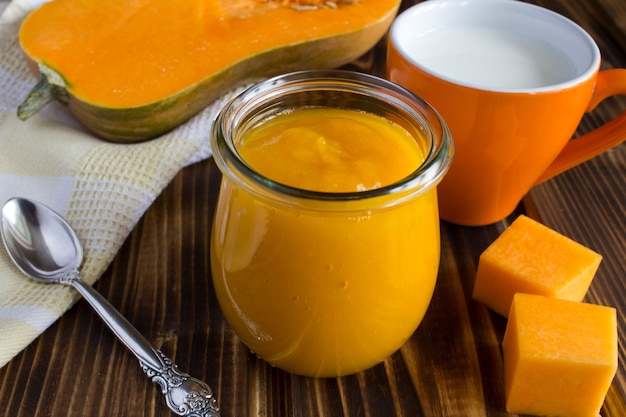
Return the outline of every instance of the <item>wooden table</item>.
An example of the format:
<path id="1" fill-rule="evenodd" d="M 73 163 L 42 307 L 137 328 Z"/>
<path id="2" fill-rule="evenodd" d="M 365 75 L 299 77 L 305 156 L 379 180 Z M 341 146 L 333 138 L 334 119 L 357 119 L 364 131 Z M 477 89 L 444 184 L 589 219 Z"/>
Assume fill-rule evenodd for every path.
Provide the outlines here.
<path id="1" fill-rule="evenodd" d="M 211 159 L 183 169 L 144 216 L 96 287 L 158 348 L 169 354 L 182 369 L 204 380 L 214 389 L 224 416 L 416 417 L 447 416 L 505 416 L 501 343 L 506 321 L 470 298 L 479 254 L 497 237 L 517 214 L 524 213 L 603 254 L 604 259 L 585 301 L 617 307 L 619 320 L 620 366 L 602 409 L 602 417 L 626 417 L 626 289 L 626 145 L 622 145 L 532 190 L 512 216 L 496 225 L 471 228 L 442 223 L 442 256 L 440 274 L 433 301 L 423 323 L 401 350 L 375 368 L 353 376 L 330 379 L 312 379 L 291 375 L 271 367 L 251 354 L 240 342 L 223 319 L 212 289 L 208 252 L 213 211 L 221 175 Z M 147 381 L 134 357 L 112 336 L 84 301 L 80 302 L 0 371 L 0 415 L 5 417 L 82 416 L 170 416 L 157 386 Z M 626 67 L 626 3 L 622 0 L 532 0 L 578 21 L 596 39 L 604 55 L 603 67 Z M 626 102 L 623 97 L 608 100 L 582 122 L 579 134 L 589 130 L 625 110 Z M 380 75 L 384 74 L 385 41 L 351 67 Z"/>

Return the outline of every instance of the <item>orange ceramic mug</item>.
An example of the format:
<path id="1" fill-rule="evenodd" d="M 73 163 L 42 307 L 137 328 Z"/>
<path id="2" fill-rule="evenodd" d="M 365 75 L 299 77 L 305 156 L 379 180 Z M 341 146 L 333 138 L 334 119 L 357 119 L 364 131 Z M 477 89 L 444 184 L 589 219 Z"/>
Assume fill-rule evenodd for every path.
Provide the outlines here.
<path id="1" fill-rule="evenodd" d="M 439 111 L 451 130 L 456 150 L 455 159 L 448 173 L 438 187 L 441 219 L 464 225 L 484 225 L 499 221 L 511 213 L 530 188 L 622 142 L 626 136 L 626 111 L 603 126 L 577 139 L 570 140 L 585 113 L 609 96 L 626 93 L 626 69 L 600 70 L 600 52 L 592 38 L 575 23 L 549 10 L 523 2 L 507 0 L 431 0 L 412 7 L 400 14 L 391 27 L 387 63 L 387 75 L 389 79 L 412 90 Z"/>

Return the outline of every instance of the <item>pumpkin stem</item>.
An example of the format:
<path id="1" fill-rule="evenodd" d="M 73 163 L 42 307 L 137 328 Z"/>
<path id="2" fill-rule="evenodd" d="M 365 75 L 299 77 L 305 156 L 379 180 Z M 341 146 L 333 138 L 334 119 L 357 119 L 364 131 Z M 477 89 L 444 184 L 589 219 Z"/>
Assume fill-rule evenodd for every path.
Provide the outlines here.
<path id="1" fill-rule="evenodd" d="M 57 85 L 50 83 L 47 75 L 42 72 L 39 80 L 22 103 L 18 107 L 17 114 L 20 120 L 25 120 L 35 114 L 52 101 L 57 100 L 64 104 L 68 104 L 68 95 L 66 89 Z"/>

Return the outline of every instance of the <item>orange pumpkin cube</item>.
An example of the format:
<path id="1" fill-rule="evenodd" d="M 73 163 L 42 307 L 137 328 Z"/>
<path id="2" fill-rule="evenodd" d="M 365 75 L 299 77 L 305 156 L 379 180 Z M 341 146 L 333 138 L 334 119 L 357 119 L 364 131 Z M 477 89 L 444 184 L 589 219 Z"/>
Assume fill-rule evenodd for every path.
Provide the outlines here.
<path id="1" fill-rule="evenodd" d="M 596 417 L 601 409 L 605 396 L 616 373 L 618 361 L 617 321 L 616 310 L 610 307 L 554 299 L 542 296 L 518 293 L 513 301 L 503 341 L 505 388 L 507 412 L 524 414 L 571 417 Z"/>
<path id="2" fill-rule="evenodd" d="M 507 317 L 514 294 L 521 292 L 574 301 L 582 301 L 600 264 L 602 256 L 586 247 L 526 216 L 521 215 L 480 255 L 472 298 L 484 303 L 496 312 Z"/>

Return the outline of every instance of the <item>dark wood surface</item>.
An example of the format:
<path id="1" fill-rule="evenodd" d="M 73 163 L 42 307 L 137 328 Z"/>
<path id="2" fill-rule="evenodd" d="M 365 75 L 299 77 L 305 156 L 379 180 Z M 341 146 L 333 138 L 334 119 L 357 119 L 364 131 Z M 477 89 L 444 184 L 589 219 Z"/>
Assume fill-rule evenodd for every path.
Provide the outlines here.
<path id="1" fill-rule="evenodd" d="M 605 256 L 585 301 L 618 308 L 620 365 L 601 412 L 603 417 L 626 417 L 626 328 L 624 317 L 626 310 L 626 145 L 622 145 L 533 189 L 513 215 L 498 224 L 471 228 L 442 223 L 442 256 L 439 280 L 431 306 L 421 326 L 401 349 L 383 363 L 363 373 L 342 378 L 314 379 L 290 375 L 261 362 L 243 346 L 225 322 L 216 301 L 211 282 L 208 253 L 212 216 L 221 175 L 211 159 L 183 169 L 146 213 L 102 278 L 95 285 L 153 344 L 171 356 L 180 368 L 206 381 L 214 389 L 224 417 L 341 416 L 357 417 L 505 416 L 501 343 L 506 320 L 470 298 L 479 255 L 519 213 L 525 213 Z M 82 416 L 170 416 L 157 386 L 147 380 L 134 357 L 119 344 L 82 299 L 44 334 L 0 370 L 0 417 Z M 604 58 L 603 68 L 626 67 L 626 2 L 622 0 L 536 0 L 532 1 L 570 17 L 590 32 L 599 44 Z M 579 133 L 584 133 L 626 109 L 626 99 L 622 97 L 608 100 L 582 122 Z M 350 68 L 380 74 L 384 74 L 384 41 Z"/>

